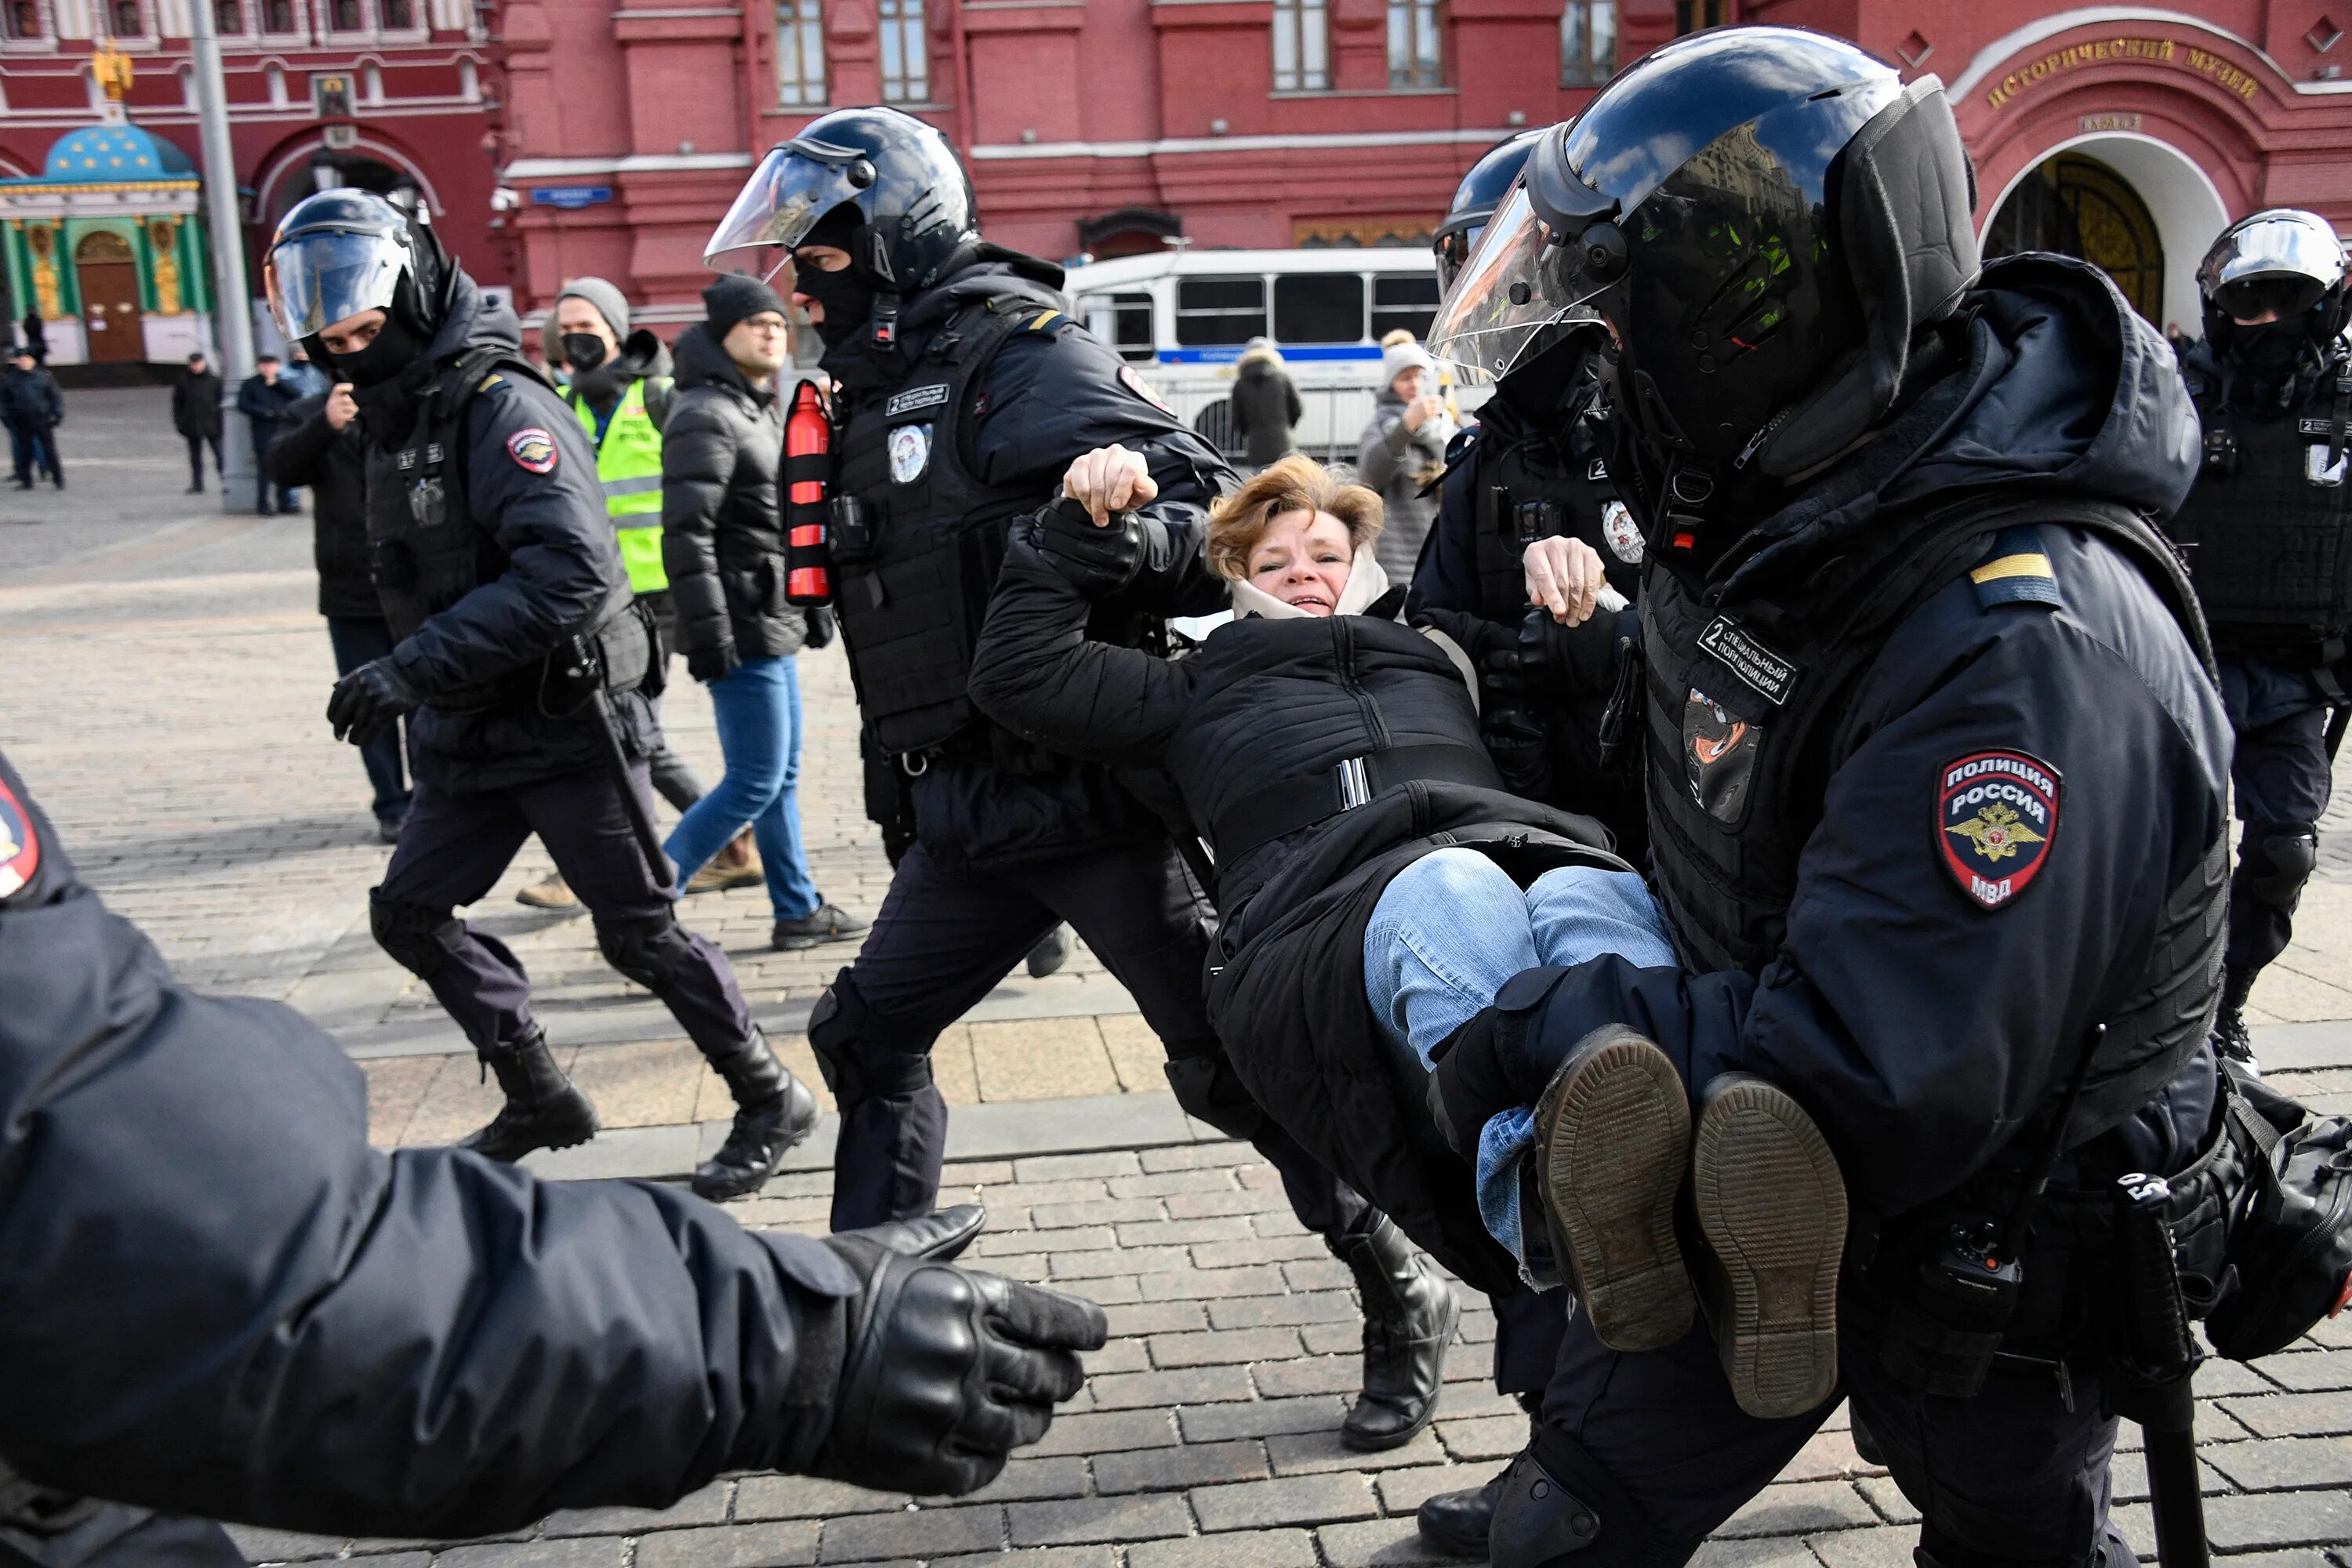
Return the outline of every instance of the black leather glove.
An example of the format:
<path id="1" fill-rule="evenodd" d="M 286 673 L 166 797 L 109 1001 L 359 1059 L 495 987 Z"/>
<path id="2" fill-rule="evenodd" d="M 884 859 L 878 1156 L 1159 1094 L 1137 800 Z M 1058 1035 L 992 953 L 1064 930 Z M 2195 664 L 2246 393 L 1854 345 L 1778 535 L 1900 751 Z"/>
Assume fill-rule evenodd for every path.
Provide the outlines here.
<path id="1" fill-rule="evenodd" d="M 862 1289 L 846 1301 L 842 1367 L 832 1428 L 806 1467 L 809 1474 L 869 1487 L 927 1495 L 961 1495 L 975 1490 L 1001 1473 L 1009 1449 L 1035 1442 L 1047 1431 L 1055 1405 L 1074 1395 L 1086 1378 L 1077 1352 L 1102 1348 L 1107 1337 L 1107 1319 L 1094 1303 L 942 1261 L 979 1229 L 951 1210 L 929 1218 L 828 1237 L 824 1243 L 861 1278 Z"/>
<path id="2" fill-rule="evenodd" d="M 707 683 L 724 677 L 739 667 L 740 662 L 731 647 L 696 647 L 688 648 L 687 661 L 690 676 L 698 681 Z"/>
<path id="3" fill-rule="evenodd" d="M 1150 552 L 1150 534 L 1139 519 L 1130 512 L 1113 513 L 1107 525 L 1097 527 L 1085 507 L 1065 495 L 1034 515 L 1030 541 L 1078 592 L 1089 598 L 1102 598 L 1128 587 L 1142 571 Z"/>
<path id="4" fill-rule="evenodd" d="M 803 647 L 812 650 L 821 649 L 830 645 L 835 638 L 837 625 L 835 612 L 826 605 L 812 605 L 803 609 L 805 627 Z"/>
<path id="5" fill-rule="evenodd" d="M 390 656 L 367 662 L 339 679 L 332 690 L 325 714 L 337 739 L 364 746 L 423 703 L 421 696 L 397 670 Z"/>

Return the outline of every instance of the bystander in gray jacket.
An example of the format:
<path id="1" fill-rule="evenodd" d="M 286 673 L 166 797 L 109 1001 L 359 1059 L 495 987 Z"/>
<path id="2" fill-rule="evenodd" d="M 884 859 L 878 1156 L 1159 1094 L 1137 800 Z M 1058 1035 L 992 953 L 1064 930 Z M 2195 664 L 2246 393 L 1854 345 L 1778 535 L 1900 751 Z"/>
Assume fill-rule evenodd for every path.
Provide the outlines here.
<path id="1" fill-rule="evenodd" d="M 1408 583 L 1439 505 L 1432 483 L 1443 471 L 1446 448 L 1458 428 L 1437 394 L 1436 364 L 1416 342 L 1402 342 L 1383 352 L 1383 379 L 1372 417 L 1360 437 L 1358 458 L 1360 481 L 1382 496 L 1385 523 L 1375 542 L 1375 555 L 1394 584 Z"/>

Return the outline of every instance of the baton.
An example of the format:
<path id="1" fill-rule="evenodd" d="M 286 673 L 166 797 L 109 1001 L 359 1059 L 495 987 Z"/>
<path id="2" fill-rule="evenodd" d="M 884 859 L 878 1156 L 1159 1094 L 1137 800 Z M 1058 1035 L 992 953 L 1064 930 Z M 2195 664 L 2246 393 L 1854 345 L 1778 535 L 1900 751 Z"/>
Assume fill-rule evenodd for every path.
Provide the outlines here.
<path id="1" fill-rule="evenodd" d="M 2352 727 L 2352 702 L 2337 705 L 2335 710 L 2326 733 L 2326 753 L 2330 763 L 2334 762 L 2345 740 L 2347 729 Z"/>
<path id="2" fill-rule="evenodd" d="M 601 661 L 583 637 L 575 637 L 571 643 L 575 661 L 574 676 L 584 680 L 590 690 L 589 705 L 601 753 L 617 789 L 634 836 L 655 888 L 667 889 L 672 883 L 672 868 L 646 803 L 637 791 L 634 775 L 621 742 L 616 718 L 604 685 Z"/>
<path id="3" fill-rule="evenodd" d="M 2141 1425 L 2160 1568 L 2209 1568 L 2210 1559 L 2195 1444 L 2192 1375 L 2200 1357 L 2190 1335 L 2180 1291 L 2173 1239 L 2164 1215 L 2171 1191 L 2162 1177 L 2135 1173 L 2121 1178 L 2114 1191 L 2116 1219 L 2128 1297 L 2125 1354 L 2120 1357 L 2116 1408 Z"/>

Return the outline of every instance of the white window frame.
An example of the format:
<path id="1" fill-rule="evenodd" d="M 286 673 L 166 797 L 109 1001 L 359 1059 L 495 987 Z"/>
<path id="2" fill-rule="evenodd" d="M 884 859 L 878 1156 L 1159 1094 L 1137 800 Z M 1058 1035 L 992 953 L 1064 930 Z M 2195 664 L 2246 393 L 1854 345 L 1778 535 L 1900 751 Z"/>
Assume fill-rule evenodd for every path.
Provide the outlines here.
<path id="1" fill-rule="evenodd" d="M 1433 89 L 1445 85 L 1443 0 L 1386 0 L 1385 26 L 1389 86 L 1392 89 Z"/>
<path id="2" fill-rule="evenodd" d="M 824 34 L 823 0 L 776 0 L 777 58 L 777 102 L 780 107 L 799 110 L 824 108 L 829 102 L 828 64 Z"/>
<path id="3" fill-rule="evenodd" d="M 1320 92 L 1330 89 L 1328 0 L 1274 0 L 1270 45 L 1274 88 L 1276 92 Z"/>
<path id="4" fill-rule="evenodd" d="M 1564 88 L 1598 86 L 1615 73 L 1620 47 L 1618 0 L 1564 0 L 1560 20 L 1560 85 Z M 1606 54 L 1596 53 L 1595 43 L 1604 33 L 1607 40 Z"/>
<path id="5" fill-rule="evenodd" d="M 932 92 L 925 0 L 877 0 L 877 52 L 884 103 L 898 107 L 929 104 Z"/>

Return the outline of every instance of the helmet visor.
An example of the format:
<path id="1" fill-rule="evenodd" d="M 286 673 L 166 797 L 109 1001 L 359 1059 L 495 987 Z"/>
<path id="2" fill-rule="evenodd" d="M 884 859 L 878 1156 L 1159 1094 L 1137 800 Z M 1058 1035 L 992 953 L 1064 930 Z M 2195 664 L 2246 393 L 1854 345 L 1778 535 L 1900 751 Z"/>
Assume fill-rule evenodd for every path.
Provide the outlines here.
<path id="1" fill-rule="evenodd" d="M 704 247 L 704 264 L 715 270 L 722 269 L 718 258 L 730 256 L 728 266 L 772 278 L 825 215 L 874 184 L 877 171 L 863 153 L 801 139 L 773 149 L 756 169 Z"/>
<path id="2" fill-rule="evenodd" d="M 1536 214 L 1523 182 L 1515 185 L 1486 226 L 1444 298 L 1430 332 L 1429 353 L 1481 378 L 1503 376 L 1527 357 L 1537 343 L 1552 341 L 1545 330 L 1568 320 L 1601 289 L 1570 277 L 1564 247 L 1552 243 L 1552 233 Z"/>
<path id="3" fill-rule="evenodd" d="M 331 229 L 303 232 L 274 245 L 266 262 L 266 289 L 278 328 L 289 342 L 299 341 L 331 325 L 370 310 L 390 310 L 410 256 L 404 245 L 383 233 Z"/>
<path id="4" fill-rule="evenodd" d="M 2335 234 L 2314 216 L 2298 212 L 2257 215 L 2228 233 L 2200 266 L 2199 281 L 2208 300 L 2226 315 L 2247 321 L 2273 312 L 2283 319 L 2308 310 L 2345 279 L 2346 255 Z"/>

